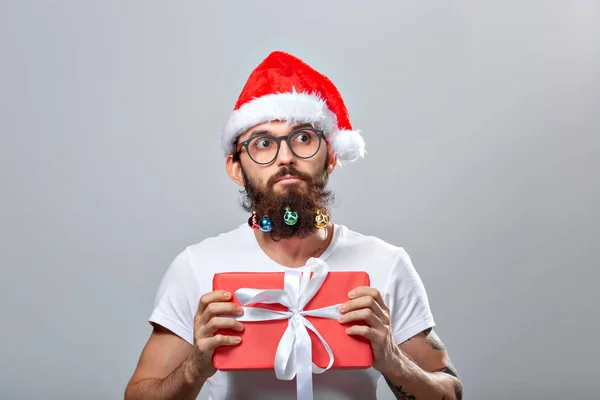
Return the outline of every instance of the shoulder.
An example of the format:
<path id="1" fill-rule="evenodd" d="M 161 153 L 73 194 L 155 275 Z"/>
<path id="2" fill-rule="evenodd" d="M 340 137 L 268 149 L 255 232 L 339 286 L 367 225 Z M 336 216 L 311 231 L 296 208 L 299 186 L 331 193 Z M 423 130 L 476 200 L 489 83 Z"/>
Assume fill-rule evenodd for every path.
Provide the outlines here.
<path id="1" fill-rule="evenodd" d="M 358 267 L 367 269 L 374 278 L 379 278 L 380 286 L 387 285 L 391 282 L 398 284 L 399 282 L 408 283 L 413 282 L 420 279 L 411 259 L 408 253 L 403 246 L 391 243 L 377 236 L 360 233 L 341 225 L 341 238 L 340 243 L 336 251 L 337 255 L 336 259 L 345 262 L 350 262 Z"/>
<path id="2" fill-rule="evenodd" d="M 214 260 L 225 256 L 234 253 L 248 242 L 248 232 L 241 226 L 227 232 L 221 233 L 214 236 L 208 237 L 184 247 L 176 253 L 168 269 L 165 273 L 165 278 L 175 278 L 183 280 L 194 277 L 199 267 L 203 265 L 210 265 Z"/>
<path id="3" fill-rule="evenodd" d="M 249 244 L 251 236 L 250 237 L 251 230 L 248 229 L 247 225 L 243 224 L 229 231 L 218 234 L 214 236 L 208 237 L 196 243 L 188 245 L 185 250 L 192 259 L 201 256 L 204 258 L 213 254 L 218 254 L 221 256 L 224 254 L 230 253 L 235 249 L 240 249 Z"/>
<path id="4" fill-rule="evenodd" d="M 351 251 L 357 253 L 362 253 L 371 257 L 391 259 L 397 261 L 405 262 L 410 259 L 404 247 L 389 242 L 377 236 L 364 234 L 350 229 L 346 226 L 340 224 L 341 234 L 343 238 L 341 248 L 342 250 Z"/>

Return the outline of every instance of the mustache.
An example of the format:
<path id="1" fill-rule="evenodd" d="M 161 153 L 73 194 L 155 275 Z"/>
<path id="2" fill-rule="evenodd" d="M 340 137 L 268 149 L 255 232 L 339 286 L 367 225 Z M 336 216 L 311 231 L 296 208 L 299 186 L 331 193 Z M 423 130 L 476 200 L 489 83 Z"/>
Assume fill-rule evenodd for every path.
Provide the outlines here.
<path id="1" fill-rule="evenodd" d="M 298 171 L 295 167 L 291 166 L 283 166 L 280 170 L 269 179 L 267 183 L 268 186 L 274 186 L 277 180 L 287 175 L 291 176 L 295 178 L 303 180 L 309 183 L 312 181 L 311 176 L 302 172 Z"/>

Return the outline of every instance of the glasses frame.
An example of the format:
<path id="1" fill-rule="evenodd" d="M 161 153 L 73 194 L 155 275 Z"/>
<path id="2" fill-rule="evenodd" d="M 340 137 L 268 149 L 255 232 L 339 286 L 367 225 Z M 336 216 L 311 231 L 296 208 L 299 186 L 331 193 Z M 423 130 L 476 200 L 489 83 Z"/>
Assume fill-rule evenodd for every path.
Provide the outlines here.
<path id="1" fill-rule="evenodd" d="M 319 152 L 324 134 L 323 130 L 310 127 L 302 127 L 294 130 L 287 135 L 278 137 L 265 133 L 254 136 L 240 143 L 242 147 L 236 151 L 237 155 L 241 154 L 241 149 L 245 148 L 250 159 L 257 164 L 262 165 L 267 165 L 273 163 L 277 158 L 281 145 L 281 141 L 285 140 L 291 152 L 297 157 L 301 159 L 309 159 L 315 156 Z M 290 140 L 295 134 L 302 131 L 311 131 L 317 134 L 319 142 L 316 151 L 311 156 L 305 157 L 300 156 L 294 151 Z M 277 145 L 277 149 L 273 158 L 267 162 L 257 162 L 251 155 L 248 148 L 250 142 L 260 138 L 266 138 L 273 139 Z"/>

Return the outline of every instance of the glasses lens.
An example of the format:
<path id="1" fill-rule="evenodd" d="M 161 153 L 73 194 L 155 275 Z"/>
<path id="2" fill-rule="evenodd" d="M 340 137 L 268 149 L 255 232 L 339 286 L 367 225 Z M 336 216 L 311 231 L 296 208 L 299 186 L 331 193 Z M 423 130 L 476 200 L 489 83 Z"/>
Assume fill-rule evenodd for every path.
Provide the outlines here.
<path id="1" fill-rule="evenodd" d="M 315 131 L 307 129 L 294 132 L 290 138 L 291 149 L 296 156 L 302 158 L 309 158 L 315 155 L 319 149 L 321 138 Z M 257 136 L 248 143 L 248 152 L 250 157 L 257 163 L 266 164 L 272 162 L 276 157 L 278 148 L 276 140 L 270 136 Z"/>
<path id="2" fill-rule="evenodd" d="M 307 158 L 314 156 L 319 149 L 320 142 L 320 138 L 318 134 L 314 131 L 310 130 L 301 130 L 294 133 L 290 139 L 290 143 L 293 151 L 298 157 Z"/>
<path id="3" fill-rule="evenodd" d="M 251 141 L 248 145 L 248 151 L 249 155 L 255 162 L 260 163 L 268 163 L 274 159 L 277 152 L 277 145 L 276 141 L 269 137 L 265 136 L 258 136 L 251 140 Z"/>

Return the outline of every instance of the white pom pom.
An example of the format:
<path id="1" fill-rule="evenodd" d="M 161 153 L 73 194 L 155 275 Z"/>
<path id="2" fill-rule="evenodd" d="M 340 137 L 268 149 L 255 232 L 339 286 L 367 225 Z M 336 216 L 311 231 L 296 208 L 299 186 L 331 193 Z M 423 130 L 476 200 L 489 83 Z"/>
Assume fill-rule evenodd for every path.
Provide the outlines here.
<path id="1" fill-rule="evenodd" d="M 336 133 L 333 139 L 333 149 L 339 161 L 346 162 L 344 161 L 353 162 L 365 156 L 365 142 L 360 133 L 360 131 L 354 130 L 341 130 Z"/>

